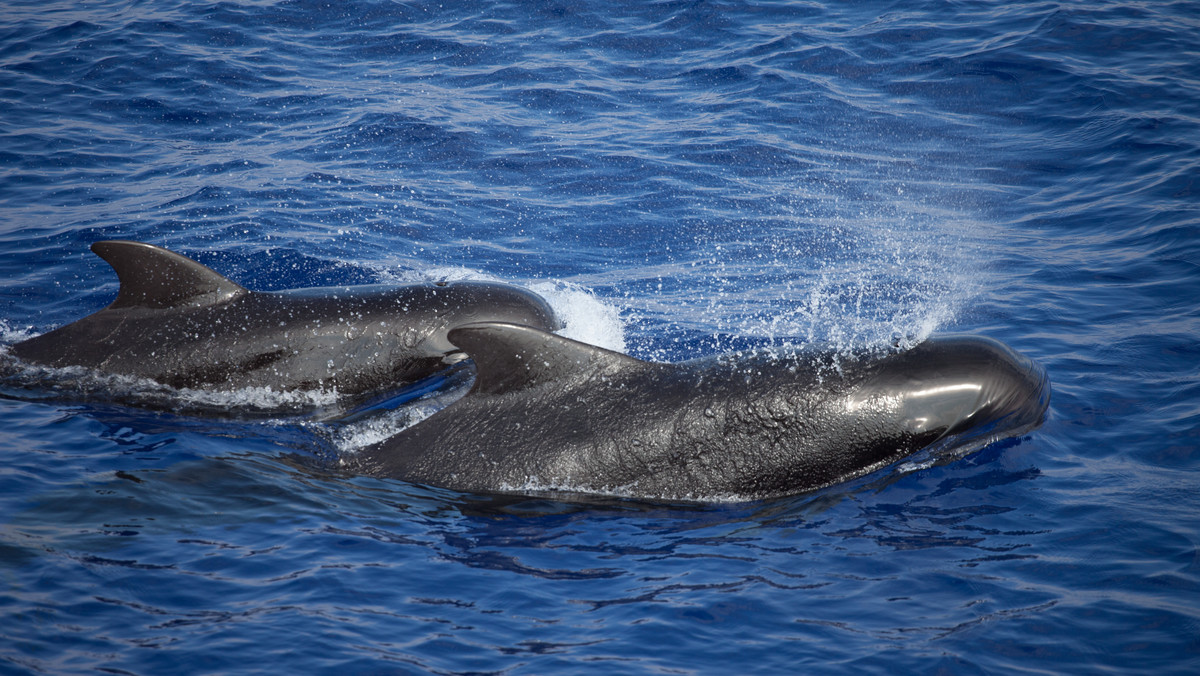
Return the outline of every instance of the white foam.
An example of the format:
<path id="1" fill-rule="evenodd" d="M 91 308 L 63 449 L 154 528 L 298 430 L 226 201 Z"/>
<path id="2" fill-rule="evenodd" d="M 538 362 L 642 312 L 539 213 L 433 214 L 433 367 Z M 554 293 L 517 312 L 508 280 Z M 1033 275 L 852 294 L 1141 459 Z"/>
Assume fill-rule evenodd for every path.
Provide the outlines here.
<path id="1" fill-rule="evenodd" d="M 329 434 L 330 440 L 340 453 L 353 454 L 363 448 L 385 440 L 422 421 L 463 396 L 469 388 L 470 382 L 463 382 L 445 389 L 437 390 L 418 399 L 395 409 L 381 411 L 359 420 L 331 428 Z"/>
<path id="2" fill-rule="evenodd" d="M 11 345 L 40 335 L 40 333 L 33 330 L 32 326 L 28 326 L 23 329 L 12 328 L 9 324 L 7 320 L 0 319 L 0 347 L 6 350 Z"/>
<path id="3" fill-rule="evenodd" d="M 530 289 L 545 298 L 565 325 L 558 333 L 562 336 L 623 353 L 626 349 L 625 326 L 620 317 L 620 308 L 599 298 L 589 289 L 574 283 L 558 281 L 545 281 L 532 284 Z"/>
<path id="4" fill-rule="evenodd" d="M 82 398 L 86 400 L 117 402 L 174 410 L 183 413 L 226 411 L 232 414 L 281 413 L 310 411 L 337 404 L 339 397 L 337 390 L 314 390 L 280 391 L 264 387 L 248 387 L 230 390 L 215 390 L 171 387 L 148 378 L 109 373 L 81 366 L 54 367 L 23 362 L 9 355 L 9 345 L 0 347 L 5 369 L 4 384 L 54 397 Z"/>
<path id="5" fill-rule="evenodd" d="M 251 409 L 267 410 L 314 409 L 335 405 L 339 399 L 339 394 L 336 388 L 325 389 L 280 391 L 267 387 L 245 387 L 231 390 L 210 390 L 186 388 L 171 391 L 183 402 L 210 408 L 227 409 L 233 411 Z"/>
<path id="6" fill-rule="evenodd" d="M 498 491 L 525 495 L 534 494 L 574 494 L 625 499 L 663 499 L 647 495 L 638 490 L 636 482 L 623 486 L 604 488 L 577 485 L 570 481 L 547 482 L 530 477 L 518 485 L 503 483 L 498 487 Z M 670 499 L 679 502 L 734 503 L 746 502 L 754 499 L 744 495 L 725 493 L 715 493 L 713 494 L 690 494 Z"/>
<path id="7" fill-rule="evenodd" d="M 563 322 L 565 327 L 558 331 L 558 335 L 623 353 L 626 349 L 625 326 L 621 318 L 621 308 L 596 296 L 594 292 L 579 284 L 556 280 L 543 280 L 524 285 L 531 291 L 543 297 Z M 441 266 L 419 270 L 385 268 L 376 270 L 381 283 L 416 283 L 434 281 L 473 281 L 513 283 L 489 274 L 463 267 Z"/>
<path id="8" fill-rule="evenodd" d="M 437 409 L 433 406 L 425 404 L 416 404 L 406 407 L 383 412 L 378 415 L 338 428 L 331 433 L 331 440 L 340 453 L 354 453 L 363 448 L 387 439 L 433 414 Z"/>

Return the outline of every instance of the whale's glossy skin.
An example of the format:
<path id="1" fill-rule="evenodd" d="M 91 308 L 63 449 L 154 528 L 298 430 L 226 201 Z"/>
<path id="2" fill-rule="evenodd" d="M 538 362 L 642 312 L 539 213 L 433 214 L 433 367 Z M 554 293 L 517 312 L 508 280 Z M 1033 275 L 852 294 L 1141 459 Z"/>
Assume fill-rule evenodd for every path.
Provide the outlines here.
<path id="1" fill-rule="evenodd" d="M 780 360 L 763 356 L 747 359 L 719 358 L 674 364 L 649 363 L 523 326 L 487 323 L 452 330 L 448 336 L 477 363 L 477 381 L 469 394 L 425 420 L 347 460 L 351 468 L 362 473 L 473 492 L 521 492 L 555 489 L 661 499 L 758 499 L 807 491 L 857 477 L 926 447 L 971 447 L 1028 430 L 1040 424 L 1049 399 L 1049 385 L 1042 368 L 997 341 L 973 336 L 931 339 L 903 352 L 830 365 L 829 355 L 810 355 Z"/>
<path id="2" fill-rule="evenodd" d="M 507 321 L 553 330 L 560 327 L 553 311 L 541 297 L 515 286 L 473 282 L 430 283 L 387 287 L 342 287 L 273 292 L 251 292 L 195 261 L 161 248 L 138 242 L 109 241 L 94 243 L 92 250 L 111 264 L 122 284 L 113 304 L 90 316 L 12 346 L 11 354 L 27 362 L 57 367 L 82 366 L 110 373 L 144 377 L 175 387 L 218 389 L 263 387 L 278 391 L 336 388 L 338 394 L 357 395 L 411 383 L 442 369 L 458 350 L 447 340 L 447 332 L 457 326 L 480 321 Z"/>

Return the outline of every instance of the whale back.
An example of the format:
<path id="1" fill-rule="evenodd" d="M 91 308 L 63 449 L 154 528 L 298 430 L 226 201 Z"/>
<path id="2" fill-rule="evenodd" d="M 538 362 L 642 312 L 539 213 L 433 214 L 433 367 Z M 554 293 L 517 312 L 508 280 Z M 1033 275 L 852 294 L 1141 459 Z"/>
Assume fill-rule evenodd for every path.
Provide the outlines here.
<path id="1" fill-rule="evenodd" d="M 175 388 L 236 389 L 256 386 L 276 391 L 331 390 L 348 397 L 405 386 L 442 370 L 461 358 L 446 334 L 453 327 L 492 320 L 554 330 L 561 325 L 552 307 L 539 295 L 516 286 L 491 282 L 434 282 L 394 286 L 349 286 L 252 293 L 202 264 L 162 248 L 138 242 L 113 240 L 94 243 L 92 250 L 111 265 L 121 282 L 117 296 L 107 307 L 75 321 L 13 345 L 9 354 L 27 363 L 55 367 L 80 366 L 114 374 L 147 378 Z"/>
<path id="2" fill-rule="evenodd" d="M 601 493 L 655 499 L 760 499 L 817 489 L 869 473 L 924 448 L 940 454 L 1023 432 L 1039 423 L 1050 394 L 1043 370 L 1000 343 L 977 337 L 954 337 L 927 341 L 905 352 L 839 362 L 838 369 L 824 369 L 825 352 L 779 358 L 764 354 L 667 364 L 646 362 L 525 326 L 479 322 L 450 331 L 449 338 L 476 363 L 477 379 L 472 392 L 391 438 L 360 450 L 351 464 L 362 473 L 466 491 Z"/>

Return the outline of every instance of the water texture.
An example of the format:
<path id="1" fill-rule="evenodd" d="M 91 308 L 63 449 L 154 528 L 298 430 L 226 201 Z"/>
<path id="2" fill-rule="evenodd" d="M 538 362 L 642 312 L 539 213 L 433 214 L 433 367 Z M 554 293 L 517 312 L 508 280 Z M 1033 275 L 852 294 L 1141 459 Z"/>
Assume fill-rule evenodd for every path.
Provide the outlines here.
<path id="1" fill-rule="evenodd" d="M 5 360 L 0 400 L 0 672 L 11 673 L 1079 673 L 1196 674 L 1200 666 L 1200 9 L 1187 2 L 730 3 L 175 2 L 8 2 L 0 16 L 0 343 L 6 346 L 104 307 L 116 295 L 116 275 L 87 249 L 97 239 L 136 239 L 180 250 L 252 289 L 443 279 L 499 279 L 539 290 L 568 318 L 568 335 L 646 358 L 675 361 L 750 347 L 786 350 L 825 343 L 848 352 L 906 346 L 936 332 L 990 334 L 1042 362 L 1055 389 L 1044 427 L 949 463 L 906 463 L 822 492 L 767 502 L 687 505 L 466 495 L 315 470 L 313 460 L 335 458 L 411 423 L 460 391 L 338 426 L 312 415 L 329 401 L 157 392 L 140 382 L 26 371 Z"/>

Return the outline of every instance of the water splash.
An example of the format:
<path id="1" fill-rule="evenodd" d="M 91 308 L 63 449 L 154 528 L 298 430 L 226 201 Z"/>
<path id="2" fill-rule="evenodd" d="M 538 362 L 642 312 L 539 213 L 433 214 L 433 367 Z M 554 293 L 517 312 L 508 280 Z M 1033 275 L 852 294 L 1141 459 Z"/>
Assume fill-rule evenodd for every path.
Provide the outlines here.
<path id="1" fill-rule="evenodd" d="M 0 350 L 6 353 L 10 345 L 41 335 L 31 327 L 21 328 L 13 328 L 7 320 L 0 319 Z"/>
<path id="2" fill-rule="evenodd" d="M 557 280 L 545 280 L 526 284 L 527 288 L 545 299 L 565 325 L 558 333 L 563 336 L 615 351 L 626 350 L 625 327 L 620 315 L 620 308 L 610 301 L 598 297 L 592 290 L 573 282 Z M 437 266 L 421 270 L 384 268 L 376 271 L 382 283 L 402 284 L 435 281 L 472 281 L 513 283 L 489 274 L 463 267 Z"/>
<path id="3" fill-rule="evenodd" d="M 835 224 L 820 231 L 834 237 L 833 255 L 824 255 L 813 262 L 814 270 L 800 286 L 787 285 L 788 291 L 799 291 L 774 314 L 753 313 L 743 320 L 746 332 L 767 338 L 773 346 L 789 347 L 825 344 L 841 351 L 877 351 L 909 347 L 929 337 L 934 331 L 954 321 L 970 293 L 957 250 L 959 239 L 952 233 L 926 227 L 896 227 L 896 223 L 874 216 L 852 224 Z"/>
<path id="4" fill-rule="evenodd" d="M 879 352 L 910 347 L 952 323 L 978 288 L 977 267 L 965 243 L 976 224 L 962 212 L 908 197 L 900 187 L 890 199 L 844 203 L 835 196 L 796 198 L 747 223 L 733 218 L 717 223 L 698 236 L 691 257 L 660 266 L 635 280 L 626 300 L 639 324 L 649 329 L 633 339 L 635 349 L 653 358 L 674 360 L 753 347 L 765 347 L 785 353 L 812 347 L 830 348 L 840 353 Z M 661 336 L 685 346 L 673 349 Z"/>
<path id="5" fill-rule="evenodd" d="M 569 338 L 619 352 L 626 350 L 625 326 L 620 317 L 620 309 L 611 303 L 601 299 L 592 291 L 575 283 L 558 281 L 533 283 L 530 288 L 547 300 L 564 323 L 564 327 L 559 334 Z"/>

